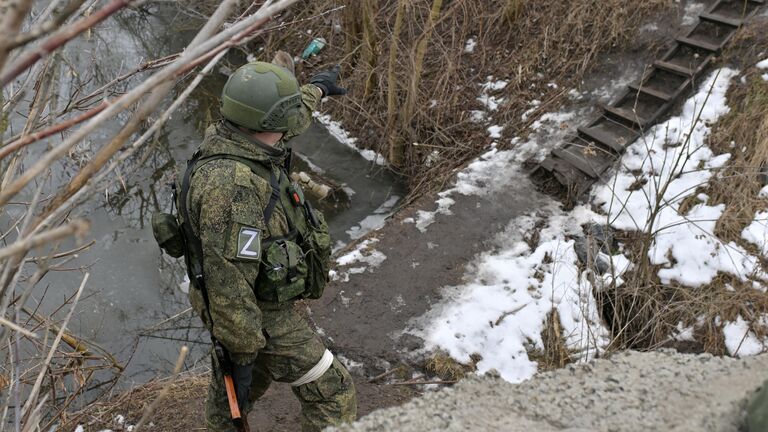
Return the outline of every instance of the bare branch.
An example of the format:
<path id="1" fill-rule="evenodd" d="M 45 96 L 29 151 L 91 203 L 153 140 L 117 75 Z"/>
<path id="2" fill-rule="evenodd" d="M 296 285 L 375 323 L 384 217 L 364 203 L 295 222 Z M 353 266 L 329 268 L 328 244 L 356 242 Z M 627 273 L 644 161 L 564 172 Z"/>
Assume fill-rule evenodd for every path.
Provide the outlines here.
<path id="1" fill-rule="evenodd" d="M 209 58 L 219 53 L 209 54 L 223 43 L 232 43 L 231 39 L 242 37 L 241 32 L 250 28 L 254 25 L 264 22 L 272 15 L 296 2 L 298 0 L 281 0 L 268 7 L 262 8 L 256 13 L 210 38 L 196 47 L 189 49 L 176 61 L 158 72 L 128 93 L 123 95 L 74 133 L 62 143 L 41 156 L 29 169 L 0 193 L 0 206 L 4 205 L 30 182 L 48 167 L 56 160 L 63 156 L 73 147 L 88 135 L 97 129 L 104 121 L 125 110 L 143 97 L 152 90 L 170 79 L 174 78 L 179 72 L 188 68 L 191 59 Z"/>
<path id="2" fill-rule="evenodd" d="M 22 417 L 28 412 L 37 399 L 44 376 L 47 372 L 54 354 L 63 337 L 66 328 L 71 318 L 78 303 L 80 297 L 89 278 L 89 273 L 86 272 L 79 287 L 72 303 L 72 306 L 61 326 L 61 328 L 50 349 L 42 368 L 38 374 L 37 378 L 25 404 L 22 413 Z"/>
<path id="3" fill-rule="evenodd" d="M 0 260 L 22 253 L 26 253 L 30 249 L 48 244 L 57 240 L 74 235 L 83 235 L 90 230 L 90 223 L 84 220 L 77 220 L 68 224 L 24 239 L 16 242 L 9 246 L 0 250 Z"/>
<path id="4" fill-rule="evenodd" d="M 9 41 L 6 49 L 11 50 L 35 40 L 54 30 L 63 24 L 70 16 L 74 14 L 85 1 L 86 0 L 72 0 L 61 12 L 61 13 L 51 20 L 31 29 L 29 32 L 18 35 Z"/>
<path id="5" fill-rule="evenodd" d="M 33 0 L 0 0 L 0 70 L 2 70 L 10 50 L 6 41 L 10 39 L 13 34 L 17 33 L 21 26 L 25 17 L 31 8 Z"/>
<path id="6" fill-rule="evenodd" d="M 0 317 L 0 325 L 7 327 L 12 330 L 20 333 L 27 337 L 34 339 L 38 339 L 39 337 L 38 335 L 25 329 L 21 327 L 17 324 L 13 322 L 2 317 Z"/>
<path id="7" fill-rule="evenodd" d="M 0 75 L 0 88 L 6 85 L 39 60 L 67 43 L 83 32 L 91 28 L 124 7 L 131 3 L 132 0 L 114 0 L 103 8 L 96 12 L 70 25 L 43 41 L 39 47 L 23 56 L 19 60 L 9 67 L 7 71 Z"/>

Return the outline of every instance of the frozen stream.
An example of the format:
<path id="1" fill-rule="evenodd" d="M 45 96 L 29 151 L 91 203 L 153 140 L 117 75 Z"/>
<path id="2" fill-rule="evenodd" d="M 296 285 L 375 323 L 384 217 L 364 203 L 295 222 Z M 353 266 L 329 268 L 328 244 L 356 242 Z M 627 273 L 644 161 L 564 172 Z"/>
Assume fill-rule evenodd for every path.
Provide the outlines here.
<path id="1" fill-rule="evenodd" d="M 71 332 L 97 343 L 116 355 L 121 362 L 129 362 L 123 382 L 127 384 L 167 375 L 183 343 L 193 349 L 186 365 L 192 368 L 200 359 L 207 360 L 207 332 L 201 332 L 199 320 L 190 313 L 157 325 L 190 307 L 186 296 L 179 288 L 183 273 L 180 261 L 163 256 L 153 239 L 149 221 L 152 213 L 160 209 L 168 211 L 171 203 L 169 182 L 200 142 L 208 119 L 217 117 L 217 97 L 229 70 L 223 65 L 203 83 L 182 109 L 173 116 L 149 151 L 139 155 L 122 169 L 119 180 L 76 212 L 93 222 L 89 238 L 96 243 L 65 266 L 73 271 L 50 272 L 43 280 L 30 306 L 50 311 L 57 307 L 74 291 L 82 277 L 81 271 L 87 267 L 91 274 L 86 293 L 69 328 Z M 320 125 L 316 124 L 305 134 L 293 141 L 294 149 L 306 156 L 294 159 L 297 170 L 321 170 L 324 176 L 343 186 L 351 197 L 350 205 L 337 208 L 325 208 L 334 240 L 346 243 L 361 233 L 358 225 L 369 226 L 372 219 L 381 219 L 405 192 L 389 172 L 369 162 L 353 149 L 339 142 Z M 101 25 L 89 39 L 68 46 L 69 61 L 93 75 L 93 81 L 87 84 L 88 91 L 135 67 L 144 61 L 180 51 L 194 34 L 197 23 L 170 10 L 157 11 L 150 15 L 127 11 Z M 51 182 L 60 184 L 68 180 L 75 171 L 79 156 L 87 158 L 89 148 L 79 148 L 66 162 Z M 235 67 L 244 61 L 238 52 L 228 59 Z M 123 122 L 106 126 L 114 132 Z M 114 62 L 93 60 L 106 55 Z M 109 137 L 97 133 L 95 140 Z M 93 143 L 92 149 L 97 149 L 101 143 Z"/>

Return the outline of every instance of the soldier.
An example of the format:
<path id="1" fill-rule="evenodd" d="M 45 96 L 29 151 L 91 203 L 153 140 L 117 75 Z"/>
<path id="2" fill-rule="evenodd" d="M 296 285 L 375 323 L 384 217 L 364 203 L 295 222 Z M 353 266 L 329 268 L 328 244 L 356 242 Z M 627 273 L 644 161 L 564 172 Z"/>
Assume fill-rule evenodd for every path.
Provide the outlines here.
<path id="1" fill-rule="evenodd" d="M 291 70 L 270 63 L 254 62 L 241 67 L 231 75 L 223 90 L 221 108 L 222 120 L 210 126 L 187 171 L 177 203 L 186 236 L 188 270 L 200 262 L 198 277 L 204 289 L 190 289 L 190 302 L 218 344 L 225 349 L 226 357 L 212 355 L 212 374 L 206 406 L 206 420 L 209 431 L 235 431 L 223 377 L 225 369 L 231 370 L 240 411 L 245 419 L 252 405 L 274 381 L 289 383 L 301 404 L 302 431 L 318 431 L 327 426 L 353 421 L 356 417 L 356 392 L 351 376 L 294 308 L 295 299 L 318 297 L 327 278 L 330 243 L 324 219 L 303 199 L 302 190 L 288 180 L 286 142 L 306 130 L 311 121 L 311 113 L 323 97 L 346 94 L 346 90 L 337 85 L 339 67 L 313 76 L 308 84 L 300 87 Z M 323 262 L 311 262 L 305 257 L 319 251 Z M 320 292 L 307 292 L 313 279 L 320 285 Z M 308 246 L 309 236 L 316 242 Z"/>

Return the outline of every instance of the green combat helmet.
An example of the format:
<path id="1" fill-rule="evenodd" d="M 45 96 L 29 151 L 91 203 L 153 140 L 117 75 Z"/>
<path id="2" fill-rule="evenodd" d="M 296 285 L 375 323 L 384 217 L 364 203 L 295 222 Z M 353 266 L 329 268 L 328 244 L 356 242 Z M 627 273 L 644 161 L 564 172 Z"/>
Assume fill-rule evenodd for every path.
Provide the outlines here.
<path id="1" fill-rule="evenodd" d="M 297 79 L 285 68 L 267 62 L 253 62 L 240 67 L 229 77 L 222 94 L 221 114 L 228 120 L 240 126 L 256 131 L 265 132 L 285 132 L 296 126 L 300 120 L 302 101 L 301 93 Z"/>

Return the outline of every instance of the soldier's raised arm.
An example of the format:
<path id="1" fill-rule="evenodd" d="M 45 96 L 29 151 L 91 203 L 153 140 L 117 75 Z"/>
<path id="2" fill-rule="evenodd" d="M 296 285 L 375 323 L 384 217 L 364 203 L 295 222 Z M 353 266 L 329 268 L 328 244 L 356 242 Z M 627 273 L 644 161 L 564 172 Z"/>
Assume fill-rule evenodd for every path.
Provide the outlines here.
<path id="1" fill-rule="evenodd" d="M 310 80 L 310 84 L 306 84 L 301 87 L 302 102 L 302 106 L 298 124 L 287 131 L 284 136 L 282 141 L 284 142 L 305 132 L 311 124 L 312 114 L 317 108 L 322 98 L 330 96 L 343 95 L 348 91 L 338 85 L 338 78 L 341 67 L 337 66 L 332 69 L 320 72 L 312 76 Z"/>
<path id="2" fill-rule="evenodd" d="M 261 234 L 264 230 L 262 207 L 259 196 L 250 189 L 248 179 L 251 174 L 248 166 L 229 160 L 217 160 L 208 163 L 199 168 L 194 176 L 206 180 L 195 182 L 191 199 L 192 206 L 199 215 L 199 235 L 202 242 L 204 271 L 209 298 L 213 335 L 229 352 L 233 363 L 243 365 L 252 363 L 257 356 L 257 352 L 266 345 L 262 330 L 262 316 L 257 304 L 252 285 L 258 275 L 261 241 Z"/>
<path id="3" fill-rule="evenodd" d="M 318 87 L 312 84 L 306 84 L 301 87 L 302 105 L 301 112 L 298 118 L 298 123 L 285 132 L 282 141 L 285 142 L 301 134 L 307 130 L 311 124 L 313 111 L 315 111 L 322 97 L 322 90 Z"/>

